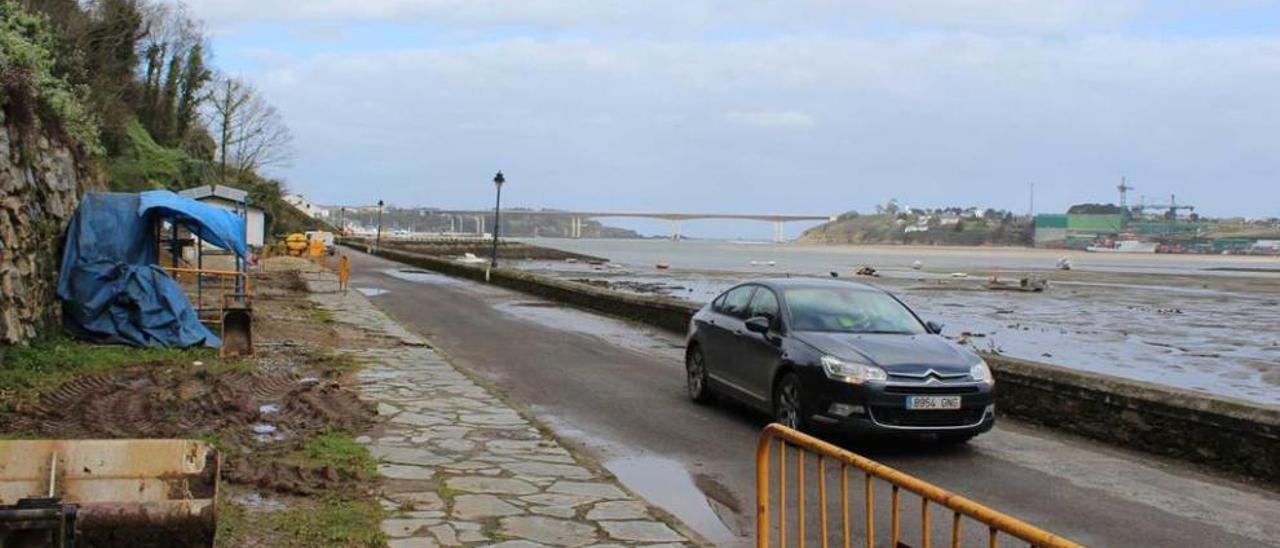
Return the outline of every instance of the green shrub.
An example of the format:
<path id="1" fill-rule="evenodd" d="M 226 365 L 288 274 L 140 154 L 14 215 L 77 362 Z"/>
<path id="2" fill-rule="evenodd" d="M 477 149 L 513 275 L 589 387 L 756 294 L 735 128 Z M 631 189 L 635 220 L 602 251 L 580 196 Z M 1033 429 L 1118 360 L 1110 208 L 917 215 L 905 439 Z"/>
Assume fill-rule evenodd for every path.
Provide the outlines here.
<path id="1" fill-rule="evenodd" d="M 28 124 L 34 121 L 25 118 L 36 116 L 47 126 L 61 131 L 91 154 L 100 155 L 104 152 L 100 143 L 97 119 L 86 106 L 87 88 L 72 85 L 53 74 L 55 41 L 48 22 L 44 17 L 28 13 L 10 0 L 0 0 L 0 101 L 9 113 L 17 113 L 17 124 Z"/>

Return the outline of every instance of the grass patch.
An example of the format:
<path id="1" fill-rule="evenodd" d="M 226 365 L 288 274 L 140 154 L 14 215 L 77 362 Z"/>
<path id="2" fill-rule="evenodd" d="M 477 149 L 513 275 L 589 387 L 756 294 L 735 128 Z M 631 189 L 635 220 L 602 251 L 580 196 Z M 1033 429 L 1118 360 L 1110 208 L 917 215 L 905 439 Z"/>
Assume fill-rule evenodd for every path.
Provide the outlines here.
<path id="1" fill-rule="evenodd" d="M 447 478 L 437 475 L 435 479 L 436 489 L 436 493 L 446 505 L 448 507 L 452 507 L 457 494 L 457 492 L 447 484 Z"/>
<path id="2" fill-rule="evenodd" d="M 309 464 L 321 466 L 327 465 L 342 470 L 347 471 L 360 477 L 373 477 L 376 473 L 376 462 L 370 454 L 365 446 L 356 443 L 350 435 L 342 432 L 329 432 L 309 438 L 300 453 L 297 457 Z"/>
<path id="3" fill-rule="evenodd" d="M 361 370 L 365 364 L 348 353 L 342 352 L 330 352 L 318 357 L 316 363 L 321 366 L 326 374 L 338 374 L 355 372 Z"/>
<path id="4" fill-rule="evenodd" d="M 219 498 L 215 547 L 266 546 L 297 547 L 335 546 L 364 547 L 385 546 L 386 538 L 379 526 L 385 514 L 377 502 L 337 495 L 328 495 L 311 499 L 287 499 L 285 509 L 264 509 L 247 507 L 232 501 L 232 495 Z M 232 486 L 224 494 L 253 492 Z"/>
<path id="5" fill-rule="evenodd" d="M 228 490 L 225 489 L 217 501 L 216 516 L 217 521 L 214 545 L 227 547 L 244 545 L 247 539 L 242 538 L 250 519 L 244 507 L 231 501 Z"/>
<path id="6" fill-rule="evenodd" d="M 78 342 L 66 337 L 50 337 L 23 347 L 9 348 L 0 367 L 0 411 L 8 411 L 15 403 L 31 400 L 42 392 L 56 387 L 79 376 L 103 372 L 126 366 L 147 365 L 162 363 L 187 363 L 198 360 L 228 368 L 241 366 L 221 363 L 217 358 L 216 350 L 207 348 L 185 349 L 140 348 L 118 345 L 97 345 Z"/>
<path id="7" fill-rule="evenodd" d="M 310 315 L 312 320 L 323 323 L 333 323 L 335 319 L 332 311 L 318 307 L 310 309 Z"/>
<path id="8" fill-rule="evenodd" d="M 289 509 L 270 513 L 268 519 L 271 529 L 282 535 L 289 546 L 362 546 L 377 547 L 384 546 L 386 539 L 380 528 L 383 511 L 377 503 L 366 500 L 349 499 L 337 496 L 328 496 L 317 500 L 315 505 L 296 506 Z"/>

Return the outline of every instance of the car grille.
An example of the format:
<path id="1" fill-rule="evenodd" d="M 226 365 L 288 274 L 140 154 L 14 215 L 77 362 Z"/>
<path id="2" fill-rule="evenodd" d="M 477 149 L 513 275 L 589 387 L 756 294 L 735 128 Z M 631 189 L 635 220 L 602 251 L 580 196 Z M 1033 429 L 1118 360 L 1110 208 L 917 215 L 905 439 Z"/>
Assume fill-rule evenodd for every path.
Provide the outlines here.
<path id="1" fill-rule="evenodd" d="M 918 427 L 946 427 L 967 426 L 979 423 L 983 417 L 984 409 L 980 407 L 956 410 L 909 410 L 892 407 L 872 407 L 871 411 L 873 419 L 880 424 L 891 426 Z"/>
<path id="2" fill-rule="evenodd" d="M 921 395 L 938 395 L 969 394 L 979 392 L 979 387 L 970 385 L 951 386 L 943 385 L 885 385 L 884 392 L 890 394 Z"/>

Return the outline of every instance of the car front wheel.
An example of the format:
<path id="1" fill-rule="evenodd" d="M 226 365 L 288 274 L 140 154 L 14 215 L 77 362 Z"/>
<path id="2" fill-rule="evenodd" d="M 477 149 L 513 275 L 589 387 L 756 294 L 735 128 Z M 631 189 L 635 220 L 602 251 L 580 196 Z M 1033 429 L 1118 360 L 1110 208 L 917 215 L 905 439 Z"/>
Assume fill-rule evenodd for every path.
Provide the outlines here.
<path id="1" fill-rule="evenodd" d="M 686 354 L 687 387 L 690 398 L 696 403 L 707 403 L 713 398 L 708 385 L 706 362 L 702 352 L 698 346 L 692 346 Z"/>
<path id="2" fill-rule="evenodd" d="M 804 423 L 801 399 L 801 385 L 799 377 L 793 373 L 787 373 L 775 385 L 773 397 L 774 407 L 774 418 L 775 422 L 796 430 L 803 430 Z"/>

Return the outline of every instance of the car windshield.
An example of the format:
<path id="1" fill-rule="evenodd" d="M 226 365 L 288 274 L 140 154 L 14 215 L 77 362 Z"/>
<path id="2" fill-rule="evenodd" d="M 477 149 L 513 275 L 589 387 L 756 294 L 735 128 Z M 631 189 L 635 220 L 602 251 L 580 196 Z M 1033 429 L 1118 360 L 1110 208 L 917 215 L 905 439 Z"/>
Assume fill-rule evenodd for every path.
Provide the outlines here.
<path id="1" fill-rule="evenodd" d="M 855 288 L 817 287 L 813 288 L 793 288 L 784 290 L 787 306 L 790 313 L 792 329 L 800 331 L 818 331 L 851 333 L 922 334 L 928 332 L 919 320 L 902 304 L 888 294 L 878 291 Z"/>

